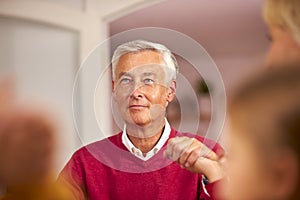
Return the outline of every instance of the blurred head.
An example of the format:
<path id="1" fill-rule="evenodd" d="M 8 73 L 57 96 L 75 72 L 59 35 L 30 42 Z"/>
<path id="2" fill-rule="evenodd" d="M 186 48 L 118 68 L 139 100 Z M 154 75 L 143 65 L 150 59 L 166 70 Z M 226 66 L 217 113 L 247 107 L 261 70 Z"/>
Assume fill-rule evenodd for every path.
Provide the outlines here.
<path id="1" fill-rule="evenodd" d="M 291 62 L 300 61 L 300 11 L 300 0 L 265 0 L 264 11 L 264 18 L 269 28 L 272 43 L 269 50 L 266 63 L 269 67 L 273 64 L 282 64 L 287 62 L 287 61 Z"/>
<path id="2" fill-rule="evenodd" d="M 281 68 L 261 74 L 243 84 L 231 97 L 228 108 L 229 113 L 230 129 L 228 156 L 228 175 L 230 180 L 228 185 L 224 186 L 226 196 L 231 200 L 239 200 L 268 199 L 273 200 L 300 199 L 299 192 L 300 185 L 299 180 L 300 140 L 300 66 L 280 66 Z"/>
<path id="3" fill-rule="evenodd" d="M 1 183 L 7 186 L 14 186 L 30 184 L 47 180 L 52 174 L 54 148 L 55 144 L 54 138 L 55 132 L 55 127 L 54 125 L 46 113 L 41 110 L 32 107 L 14 106 L 1 113 L 0 118 L 0 183 Z"/>
<path id="4" fill-rule="evenodd" d="M 5 194 L 0 199 L 14 200 L 23 199 L 27 199 L 38 200 L 42 199 L 46 200 L 55 199 L 60 200 L 71 199 L 75 199 L 70 192 L 66 189 L 64 184 L 53 183 L 53 172 L 55 141 L 55 135 L 57 131 L 57 126 L 54 122 L 52 115 L 43 108 L 38 108 L 37 103 L 33 104 L 21 104 L 17 98 L 15 91 L 14 82 L 9 78 L 0 80 L 0 186 L 6 186 Z"/>
<path id="5" fill-rule="evenodd" d="M 114 98 L 118 106 L 118 109 L 122 117 L 127 125 L 136 125 L 140 127 L 145 127 L 152 125 L 156 122 L 164 123 L 164 118 L 166 110 L 167 104 L 172 101 L 175 95 L 176 81 L 176 75 L 178 70 L 178 66 L 175 58 L 167 48 L 163 45 L 140 40 L 137 40 L 120 45 L 114 53 L 112 60 L 113 86 Z"/>

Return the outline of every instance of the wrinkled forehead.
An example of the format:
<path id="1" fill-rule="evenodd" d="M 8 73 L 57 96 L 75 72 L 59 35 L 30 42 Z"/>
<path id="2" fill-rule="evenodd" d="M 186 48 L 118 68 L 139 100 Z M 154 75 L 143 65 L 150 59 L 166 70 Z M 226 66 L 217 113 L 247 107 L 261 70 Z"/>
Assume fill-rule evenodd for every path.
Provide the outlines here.
<path id="1" fill-rule="evenodd" d="M 123 68 L 122 70 L 118 70 L 116 78 L 119 79 L 124 76 L 132 78 L 137 78 L 150 77 L 157 80 L 164 81 L 167 75 L 167 68 L 165 65 L 157 64 L 146 64 L 144 65 L 136 66 L 129 68 Z"/>

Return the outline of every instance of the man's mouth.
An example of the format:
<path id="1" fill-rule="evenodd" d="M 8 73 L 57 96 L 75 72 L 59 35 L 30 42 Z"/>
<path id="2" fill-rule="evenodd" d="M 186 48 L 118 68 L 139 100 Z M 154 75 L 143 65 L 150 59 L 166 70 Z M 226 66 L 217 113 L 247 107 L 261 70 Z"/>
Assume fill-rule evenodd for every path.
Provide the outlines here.
<path id="1" fill-rule="evenodd" d="M 130 105 L 129 108 L 130 109 L 143 109 L 149 107 L 145 105 L 141 105 L 135 104 L 134 105 Z"/>

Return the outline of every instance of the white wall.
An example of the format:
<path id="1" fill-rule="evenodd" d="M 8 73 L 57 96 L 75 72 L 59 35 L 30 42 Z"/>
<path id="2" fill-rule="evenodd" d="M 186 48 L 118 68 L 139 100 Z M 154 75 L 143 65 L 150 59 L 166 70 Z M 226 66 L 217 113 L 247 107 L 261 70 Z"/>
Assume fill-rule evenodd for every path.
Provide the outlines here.
<path id="1" fill-rule="evenodd" d="M 101 83 L 103 87 L 96 90 L 102 94 L 95 111 L 89 109 L 91 102 L 84 97 L 91 94 L 91 88 L 95 88 L 90 78 L 96 76 L 91 70 L 82 76 L 78 85 L 80 89 L 76 103 L 81 113 L 78 123 L 79 131 L 85 135 L 92 134 L 92 138 L 86 137 L 90 140 L 83 141 L 78 138 L 73 121 L 72 104 L 72 92 L 75 75 L 81 63 L 97 45 L 102 42 L 108 37 L 107 28 L 108 21 L 143 6 L 159 1 L 135 0 L 126 1 L 118 0 L 109 1 L 105 0 L 28 0 L 0 0 L 0 78 L 6 71 L 15 71 L 19 88 L 23 97 L 30 98 L 34 96 L 42 99 L 55 108 L 61 120 L 61 129 L 59 139 L 60 141 L 57 153 L 57 172 L 62 168 L 76 148 L 97 139 L 97 135 L 98 127 L 91 122 L 90 118 L 97 115 L 107 131 L 111 130 L 110 106 L 107 105 L 110 93 L 111 84 L 107 78 Z M 108 49 L 102 49 L 105 53 L 98 58 L 93 67 L 98 67 L 100 71 L 107 66 L 108 60 Z"/>
<path id="2" fill-rule="evenodd" d="M 5 18 L 0 18 L 0 39 L 1 43 L 0 48 L 0 71 L 12 71 L 17 81 L 17 88 L 22 99 L 31 101 L 33 100 L 45 102 L 45 107 L 53 107 L 59 120 L 60 126 L 58 135 L 59 141 L 57 149 L 57 169 L 60 169 L 74 149 L 78 147 L 80 143 L 73 128 L 72 111 L 72 103 L 71 105 L 73 83 L 78 64 L 78 33 L 49 26 L 45 26 L 35 23 L 26 21 L 9 19 Z"/>

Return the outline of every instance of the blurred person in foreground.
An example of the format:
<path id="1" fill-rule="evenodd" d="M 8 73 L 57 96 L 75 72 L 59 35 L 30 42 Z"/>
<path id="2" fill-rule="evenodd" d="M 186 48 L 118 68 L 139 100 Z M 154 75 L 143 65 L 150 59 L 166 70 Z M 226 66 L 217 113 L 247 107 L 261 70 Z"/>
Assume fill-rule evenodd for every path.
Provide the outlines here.
<path id="1" fill-rule="evenodd" d="M 229 200 L 251 200 L 255 199 L 268 200 L 296 200 L 300 199 L 300 185 L 299 180 L 300 166 L 299 150 L 300 142 L 300 64 L 296 65 L 295 63 L 300 63 L 300 0 L 265 0 L 264 7 L 264 18 L 269 28 L 271 44 L 266 61 L 266 67 L 275 69 L 258 75 L 242 85 L 230 98 L 228 106 L 230 130 L 228 155 L 228 170 L 229 184 L 223 185 L 222 196 Z"/>
<path id="2" fill-rule="evenodd" d="M 300 171 L 300 65 L 286 64 L 282 66 L 275 66 L 276 69 L 259 74 L 242 84 L 231 97 L 228 104 L 229 127 L 228 160 L 228 172 L 229 182 L 222 188 L 228 200 L 300 200 L 300 179 L 299 175 Z"/>
<path id="3" fill-rule="evenodd" d="M 115 50 L 112 60 L 113 97 L 118 107 L 118 111 L 125 123 L 123 131 L 103 140 L 87 145 L 76 151 L 61 173 L 59 180 L 68 183 L 73 193 L 77 195 L 77 199 L 104 200 L 115 199 L 113 200 L 128 199 L 146 200 L 165 199 L 181 200 L 200 199 L 205 200 L 214 199 L 214 187 L 224 176 L 221 160 L 224 153 L 222 148 L 215 142 L 189 133 L 180 133 L 172 128 L 165 116 L 167 105 L 175 98 L 176 84 L 176 76 L 178 72 L 177 61 L 170 51 L 163 45 L 142 40 L 136 40 L 121 45 Z"/>
<path id="4" fill-rule="evenodd" d="M 282 64 L 288 62 L 300 62 L 300 0 L 265 0 L 264 9 L 264 18 L 269 28 L 271 44 L 266 61 L 267 66 L 270 67 L 274 64 Z"/>
<path id="5" fill-rule="evenodd" d="M 71 194 L 60 185 L 54 183 L 54 178 L 52 169 L 53 163 L 55 125 L 51 121 L 49 116 L 43 111 L 32 106 L 21 105 L 16 99 L 13 85 L 11 81 L 2 81 L 0 84 L 0 185 L 1 189 L 0 200 L 18 200 L 22 199 L 27 200 L 54 200 L 65 200 L 70 199 Z"/>

